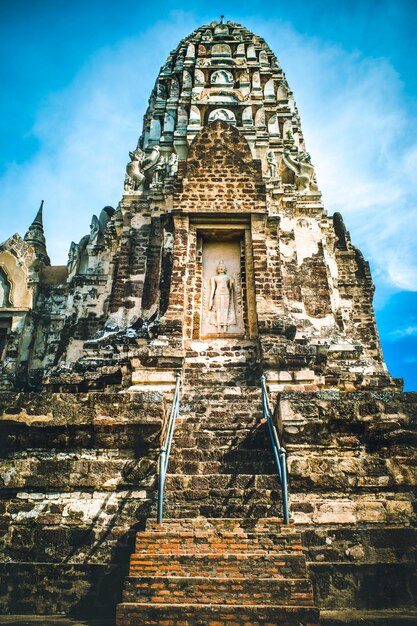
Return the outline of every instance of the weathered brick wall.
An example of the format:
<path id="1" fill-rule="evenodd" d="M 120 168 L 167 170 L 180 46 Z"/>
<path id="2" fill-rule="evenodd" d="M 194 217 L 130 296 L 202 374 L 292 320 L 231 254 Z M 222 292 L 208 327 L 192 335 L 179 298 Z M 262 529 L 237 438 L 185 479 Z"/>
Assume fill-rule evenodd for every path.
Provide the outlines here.
<path id="1" fill-rule="evenodd" d="M 160 430 L 164 411 L 163 397 L 160 393 L 124 394 L 44 394 L 1 394 L 0 402 L 1 477 L 0 481 L 1 575 L 0 612 L 20 614 L 66 613 L 109 617 L 118 599 L 132 548 L 135 530 L 142 527 L 153 499 Z"/>
<path id="2" fill-rule="evenodd" d="M 333 390 L 314 393 L 284 393 L 279 397 L 284 439 L 288 453 L 289 486 L 291 511 L 302 533 L 319 606 L 328 609 L 379 609 L 417 606 L 416 569 L 417 543 L 415 499 L 417 480 L 417 393 L 341 393 Z"/>
<path id="3" fill-rule="evenodd" d="M 188 155 L 184 176 L 174 196 L 174 206 L 184 211 L 199 212 L 225 212 L 229 213 L 257 211 L 266 212 L 265 186 L 262 179 L 261 162 L 253 160 L 248 144 L 236 128 L 225 122 L 217 120 L 202 130 L 193 142 Z"/>

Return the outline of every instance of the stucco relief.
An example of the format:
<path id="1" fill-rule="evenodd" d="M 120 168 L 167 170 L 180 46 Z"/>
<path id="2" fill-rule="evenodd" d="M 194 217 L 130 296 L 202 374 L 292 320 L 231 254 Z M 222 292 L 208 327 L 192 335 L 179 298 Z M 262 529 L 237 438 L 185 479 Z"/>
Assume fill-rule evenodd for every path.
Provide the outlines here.
<path id="1" fill-rule="evenodd" d="M 207 242 L 203 248 L 203 304 L 201 330 L 202 335 L 228 335 L 243 334 L 242 295 L 240 264 L 240 246 L 238 242 Z"/>

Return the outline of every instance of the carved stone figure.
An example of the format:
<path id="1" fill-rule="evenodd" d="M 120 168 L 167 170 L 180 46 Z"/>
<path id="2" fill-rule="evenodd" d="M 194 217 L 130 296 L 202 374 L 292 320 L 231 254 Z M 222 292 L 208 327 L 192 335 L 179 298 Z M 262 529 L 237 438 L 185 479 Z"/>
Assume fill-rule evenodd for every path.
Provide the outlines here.
<path id="1" fill-rule="evenodd" d="M 152 148 L 152 150 L 148 157 L 139 149 L 129 153 L 131 160 L 128 164 L 126 170 L 127 174 L 127 178 L 125 182 L 125 191 L 142 191 L 146 180 L 151 181 L 155 169 L 160 157 L 160 147 L 157 145 Z"/>
<path id="2" fill-rule="evenodd" d="M 68 256 L 67 268 L 68 272 L 68 276 L 70 276 L 77 271 L 78 267 L 80 254 L 79 253 L 79 246 L 73 240 L 70 245 Z"/>
<path id="3" fill-rule="evenodd" d="M 217 275 L 212 277 L 210 283 L 209 310 L 211 314 L 209 322 L 216 326 L 219 333 L 226 333 L 229 325 L 236 324 L 235 302 L 234 293 L 234 283 L 233 278 L 228 274 L 224 261 L 220 261 L 217 267 Z"/>
<path id="4" fill-rule="evenodd" d="M 166 88 L 164 84 L 160 82 L 158 82 L 157 87 L 157 98 L 163 100 L 165 100 L 167 96 L 167 93 Z"/>
<path id="5" fill-rule="evenodd" d="M 314 179 L 314 168 L 311 163 L 310 156 L 307 152 L 301 151 L 294 154 L 284 150 L 283 159 L 285 166 L 293 172 L 295 176 L 295 185 L 298 191 L 304 193 L 313 190 L 317 190 L 317 185 Z"/>
<path id="6" fill-rule="evenodd" d="M 173 153 L 169 156 L 168 163 L 168 173 L 170 177 L 174 177 L 177 174 L 178 170 L 178 156 L 174 153 Z"/>
<path id="7" fill-rule="evenodd" d="M 131 160 L 126 167 L 127 179 L 125 182 L 125 191 L 131 191 L 138 190 L 142 188 L 145 177 L 144 173 L 141 170 L 141 164 L 143 159 L 144 153 L 139 149 L 135 149 L 137 150 L 129 152 Z"/>
<path id="8" fill-rule="evenodd" d="M 274 152 L 271 149 L 267 154 L 267 158 L 268 172 L 271 179 L 273 179 L 277 178 L 277 163 Z"/>
<path id="9" fill-rule="evenodd" d="M 236 120 L 235 116 L 233 112 L 227 109 L 216 109 L 210 113 L 208 121 L 212 122 L 218 119 L 223 120 L 229 123 L 235 124 Z"/>
<path id="10" fill-rule="evenodd" d="M 161 156 L 157 162 L 156 166 L 154 170 L 153 179 L 153 184 L 158 184 L 162 183 L 166 175 L 166 158 L 162 156 Z"/>
<path id="11" fill-rule="evenodd" d="M 175 78 L 171 81 L 170 94 L 170 98 L 174 100 L 178 99 L 180 91 L 179 81 Z"/>
<path id="12" fill-rule="evenodd" d="M 211 76 L 210 82 L 214 85 L 233 85 L 234 80 L 232 73 L 226 70 L 216 70 Z"/>
<path id="13" fill-rule="evenodd" d="M 96 215 L 93 215 L 92 218 L 90 226 L 89 244 L 93 244 L 91 245 L 97 244 L 99 237 L 101 233 L 100 223 Z"/>

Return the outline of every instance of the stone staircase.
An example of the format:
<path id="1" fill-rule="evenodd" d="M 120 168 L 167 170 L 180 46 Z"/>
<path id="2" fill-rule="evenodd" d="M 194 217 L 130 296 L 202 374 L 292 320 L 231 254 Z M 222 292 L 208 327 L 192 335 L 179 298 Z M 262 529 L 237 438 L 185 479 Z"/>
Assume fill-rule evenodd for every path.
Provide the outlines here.
<path id="1" fill-rule="evenodd" d="M 201 342 L 187 350 L 180 414 L 177 422 L 165 485 L 164 522 L 162 526 L 148 521 L 145 532 L 137 533 L 135 552 L 131 558 L 129 575 L 125 583 L 122 603 L 117 606 L 117 626 L 149 625 L 182 626 L 311 626 L 319 624 L 319 611 L 314 606 L 311 582 L 308 578 L 300 537 L 293 525 L 285 526 L 281 519 L 280 489 L 267 426 L 263 418 L 260 387 L 247 384 L 255 375 L 253 345 L 228 345 L 224 342 L 212 342 L 208 348 Z M 247 357 L 252 349 L 253 361 Z"/>
<path id="2" fill-rule="evenodd" d="M 118 626 L 158 625 L 163 626 L 314 626 L 319 624 L 319 611 L 314 608 L 311 583 L 307 578 L 306 567 L 299 535 L 292 526 L 284 526 L 279 518 L 259 519 L 254 520 L 234 518 L 214 519 L 197 518 L 167 520 L 162 527 L 149 522 L 146 531 L 137 534 L 135 553 L 131 557 L 130 572 L 125 584 L 123 602 L 118 605 L 116 622 Z"/>

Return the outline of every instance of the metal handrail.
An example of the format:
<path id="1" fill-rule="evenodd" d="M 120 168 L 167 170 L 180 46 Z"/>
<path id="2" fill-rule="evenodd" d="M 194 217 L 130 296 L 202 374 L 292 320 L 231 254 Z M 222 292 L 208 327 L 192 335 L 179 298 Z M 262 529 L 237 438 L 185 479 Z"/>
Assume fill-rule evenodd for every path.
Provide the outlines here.
<path id="1" fill-rule="evenodd" d="M 264 416 L 267 422 L 273 448 L 273 451 L 277 467 L 278 476 L 282 491 L 284 524 L 289 524 L 288 486 L 287 481 L 286 458 L 286 451 L 281 443 L 278 432 L 273 420 L 273 413 L 270 404 L 266 384 L 265 374 L 261 378 L 262 400 Z"/>
<path id="2" fill-rule="evenodd" d="M 159 462 L 159 473 L 158 496 L 157 519 L 158 524 L 162 523 L 163 512 L 164 490 L 165 481 L 168 465 L 174 432 L 176 419 L 179 413 L 179 404 L 180 382 L 181 377 L 180 373 L 177 373 L 176 378 L 176 383 L 173 402 L 166 429 L 163 444 L 160 449 Z"/>

